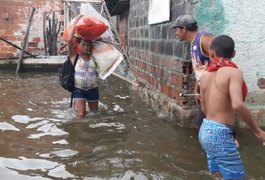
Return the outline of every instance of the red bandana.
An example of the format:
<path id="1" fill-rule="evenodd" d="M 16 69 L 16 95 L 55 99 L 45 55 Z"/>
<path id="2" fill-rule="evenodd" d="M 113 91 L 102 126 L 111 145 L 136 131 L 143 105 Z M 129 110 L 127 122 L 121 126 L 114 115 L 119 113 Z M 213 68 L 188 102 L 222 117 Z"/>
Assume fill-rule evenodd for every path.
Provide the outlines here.
<path id="1" fill-rule="evenodd" d="M 213 58 L 215 59 L 211 59 L 211 63 L 208 65 L 206 70 L 209 72 L 217 71 L 220 68 L 225 67 L 229 67 L 238 68 L 237 65 L 230 60 L 229 60 L 222 58 Z M 243 99 L 245 102 L 246 95 L 247 97 L 248 90 L 247 86 L 244 80 L 242 86 Z"/>

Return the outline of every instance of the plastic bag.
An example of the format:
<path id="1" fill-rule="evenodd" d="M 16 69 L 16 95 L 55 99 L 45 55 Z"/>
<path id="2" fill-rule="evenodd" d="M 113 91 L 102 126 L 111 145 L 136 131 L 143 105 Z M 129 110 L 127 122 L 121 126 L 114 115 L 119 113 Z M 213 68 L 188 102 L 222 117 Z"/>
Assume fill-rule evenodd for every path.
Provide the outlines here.
<path id="1" fill-rule="evenodd" d="M 92 44 L 92 55 L 97 65 L 97 71 L 99 75 L 100 78 L 104 80 L 105 79 L 112 73 L 114 72 L 114 71 L 121 62 L 123 60 L 123 56 L 112 44 L 103 42 L 101 41 L 93 41 Z"/>
<path id="2" fill-rule="evenodd" d="M 94 17 L 88 16 L 82 16 L 78 21 L 75 26 L 75 35 L 85 40 L 95 40 L 99 38 L 108 28 L 108 26 L 102 21 Z M 65 29 L 63 33 L 62 39 L 65 41 L 67 41 L 69 30 L 70 32 L 70 27 L 71 27 L 74 21 L 74 19 L 67 23 L 67 24 Z"/>
<path id="3" fill-rule="evenodd" d="M 94 17 L 86 16 L 82 16 L 76 24 L 75 27 L 76 32 L 80 38 L 87 40 L 94 40 L 99 38 L 101 34 L 103 34 L 108 28 L 108 26 L 102 21 Z"/>

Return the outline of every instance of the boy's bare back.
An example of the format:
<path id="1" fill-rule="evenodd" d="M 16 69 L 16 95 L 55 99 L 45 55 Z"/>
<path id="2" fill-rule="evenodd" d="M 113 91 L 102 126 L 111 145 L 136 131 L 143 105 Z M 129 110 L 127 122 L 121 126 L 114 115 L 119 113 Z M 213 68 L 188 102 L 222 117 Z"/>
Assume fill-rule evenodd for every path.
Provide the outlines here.
<path id="1" fill-rule="evenodd" d="M 233 125 L 235 120 L 235 114 L 233 106 L 237 103 L 243 103 L 242 87 L 243 79 L 242 72 L 238 69 L 230 67 L 223 67 L 218 70 L 214 72 L 209 72 L 205 71 L 202 75 L 200 80 L 201 92 L 202 108 L 206 115 L 206 118 L 215 121 L 229 125 Z"/>

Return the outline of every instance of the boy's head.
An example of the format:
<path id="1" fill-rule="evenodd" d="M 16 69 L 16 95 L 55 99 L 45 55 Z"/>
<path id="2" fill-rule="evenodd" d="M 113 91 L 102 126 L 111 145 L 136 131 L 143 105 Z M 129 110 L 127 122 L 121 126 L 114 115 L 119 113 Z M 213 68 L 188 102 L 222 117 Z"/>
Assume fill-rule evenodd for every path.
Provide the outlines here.
<path id="1" fill-rule="evenodd" d="M 216 57 L 216 56 L 219 57 L 227 58 L 229 59 L 234 57 L 235 53 L 234 47 L 235 49 L 235 44 L 232 38 L 226 35 L 221 35 L 216 37 L 215 37 L 211 44 L 210 49 L 210 53 L 209 53 L 211 58 Z"/>

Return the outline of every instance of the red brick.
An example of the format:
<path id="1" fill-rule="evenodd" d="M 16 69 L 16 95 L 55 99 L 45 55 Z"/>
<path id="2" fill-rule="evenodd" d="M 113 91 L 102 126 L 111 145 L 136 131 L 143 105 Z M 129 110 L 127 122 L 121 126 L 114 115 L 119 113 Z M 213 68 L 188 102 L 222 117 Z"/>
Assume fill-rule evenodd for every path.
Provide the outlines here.
<path id="1" fill-rule="evenodd" d="M 0 29 L 0 35 L 1 35 L 5 34 L 6 30 L 4 29 Z"/>
<path id="2" fill-rule="evenodd" d="M 12 29 L 8 29 L 5 33 L 6 36 L 13 36 L 14 35 L 14 31 Z"/>
<path id="3" fill-rule="evenodd" d="M 13 30 L 15 30 L 20 27 L 16 24 L 8 24 L 6 27 L 7 30 L 12 29 Z"/>
<path id="4" fill-rule="evenodd" d="M 33 40 L 35 42 L 40 42 L 40 37 L 34 37 Z"/>
<path id="5" fill-rule="evenodd" d="M 17 49 L 13 47 L 9 47 L 8 51 L 9 49 L 9 52 L 13 53 L 18 51 L 17 50 Z"/>
<path id="6" fill-rule="evenodd" d="M 5 11 L 9 13 L 13 12 L 17 12 L 18 11 L 18 7 L 16 6 L 8 6 L 5 8 L 7 10 Z"/>
<path id="7" fill-rule="evenodd" d="M 9 22 L 8 21 L 2 18 L 0 18 L 0 25 L 5 25 Z"/>
<path id="8" fill-rule="evenodd" d="M 169 86 L 163 83 L 162 84 L 162 93 L 168 96 L 169 92 Z"/>
<path id="9" fill-rule="evenodd" d="M 167 60 L 169 61 L 166 63 L 168 63 L 167 66 L 169 71 L 172 71 L 173 69 L 174 60 L 171 58 Z"/>
<path id="10" fill-rule="evenodd" d="M 2 12 L 7 12 L 5 7 L 1 5 L 3 4 L 1 2 L 0 11 L 0 12 L 4 13 Z"/>
<path id="11" fill-rule="evenodd" d="M 179 75 L 172 73 L 171 74 L 171 78 L 170 83 L 175 87 L 181 87 L 182 85 L 182 75 L 179 74 Z"/>
<path id="12" fill-rule="evenodd" d="M 8 18 L 8 13 L 6 12 L 1 12 L 0 14 L 0 18 Z"/>
<path id="13" fill-rule="evenodd" d="M 8 53 L 9 51 L 9 47 L 5 46 L 3 47 L 1 47 L 0 50 L 1 53 Z"/>
<path id="14" fill-rule="evenodd" d="M 10 41 L 13 42 L 11 41 L 16 41 L 16 37 L 14 36 L 5 36 L 7 37 L 6 40 Z"/>
<path id="15" fill-rule="evenodd" d="M 172 98 L 176 100 L 177 102 L 182 103 L 182 98 L 179 96 L 180 92 L 175 88 L 173 88 L 172 91 Z"/>
<path id="16" fill-rule="evenodd" d="M 0 57 L 3 58 L 10 58 L 14 57 L 14 54 L 12 53 L 1 53 L 0 51 Z"/>

